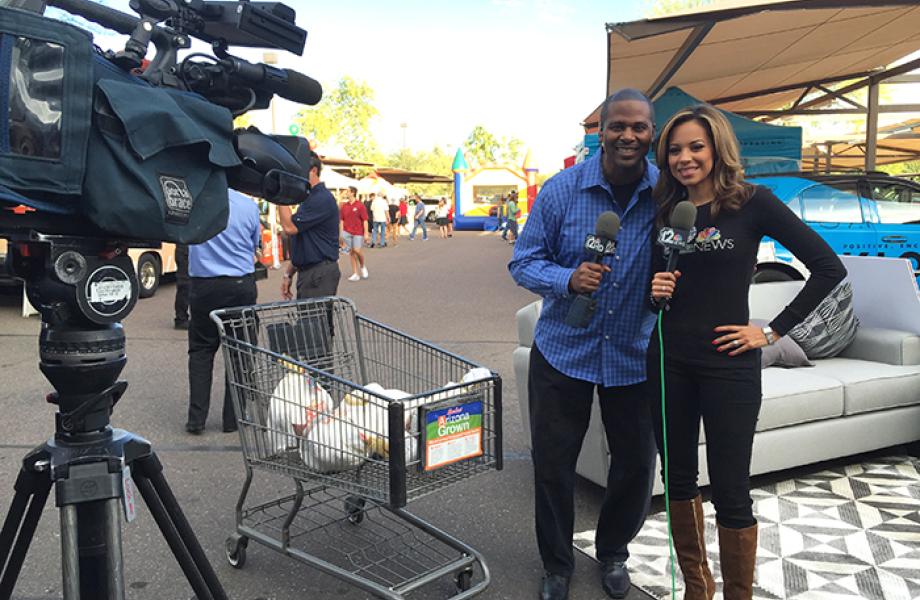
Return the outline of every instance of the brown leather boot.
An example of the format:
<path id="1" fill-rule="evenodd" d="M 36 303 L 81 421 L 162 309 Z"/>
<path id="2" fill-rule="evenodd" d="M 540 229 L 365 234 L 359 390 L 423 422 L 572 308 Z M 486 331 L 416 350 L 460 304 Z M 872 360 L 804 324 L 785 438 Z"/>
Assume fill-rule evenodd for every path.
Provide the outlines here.
<path id="1" fill-rule="evenodd" d="M 699 495 L 691 500 L 669 501 L 673 542 L 685 585 L 684 600 L 712 600 L 716 590 L 716 585 L 707 561 L 704 534 L 705 530 L 701 497 Z"/>
<path id="2" fill-rule="evenodd" d="M 758 531 L 756 524 L 750 527 L 742 529 L 731 529 L 718 526 L 721 570 L 723 581 L 723 600 L 751 600 L 756 558 Z"/>

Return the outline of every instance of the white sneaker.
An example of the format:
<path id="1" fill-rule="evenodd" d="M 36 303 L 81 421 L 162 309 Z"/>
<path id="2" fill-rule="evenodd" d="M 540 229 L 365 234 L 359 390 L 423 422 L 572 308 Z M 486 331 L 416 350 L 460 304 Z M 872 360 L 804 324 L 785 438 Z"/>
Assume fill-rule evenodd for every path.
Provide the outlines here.
<path id="1" fill-rule="evenodd" d="M 361 278 L 360 277 L 358 274 L 354 274 L 346 279 L 348 279 L 348 281 L 360 281 Z"/>
<path id="2" fill-rule="evenodd" d="M 369 273 L 366 267 L 361 267 L 361 278 L 367 279 L 369 277 Z"/>

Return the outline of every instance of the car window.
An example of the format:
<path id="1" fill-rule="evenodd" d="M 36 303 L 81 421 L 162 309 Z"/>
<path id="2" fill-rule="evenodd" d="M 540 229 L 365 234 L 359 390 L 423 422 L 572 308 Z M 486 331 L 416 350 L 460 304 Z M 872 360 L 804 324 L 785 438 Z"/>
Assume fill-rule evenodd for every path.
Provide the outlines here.
<path id="1" fill-rule="evenodd" d="M 900 183 L 883 181 L 884 182 L 869 182 L 869 188 L 872 199 L 876 201 L 880 222 L 884 224 L 899 224 L 920 222 L 920 194 L 911 187 Z"/>
<path id="2" fill-rule="evenodd" d="M 863 221 L 859 197 L 857 191 L 856 182 L 850 183 L 819 184 L 811 187 L 801 192 L 804 220 L 814 222 L 859 223 Z"/>

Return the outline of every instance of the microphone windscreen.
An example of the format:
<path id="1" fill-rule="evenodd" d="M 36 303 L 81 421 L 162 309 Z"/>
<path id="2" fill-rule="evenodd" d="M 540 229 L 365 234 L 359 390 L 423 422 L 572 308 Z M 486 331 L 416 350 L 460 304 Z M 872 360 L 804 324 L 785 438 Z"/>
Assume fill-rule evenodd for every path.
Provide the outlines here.
<path id="1" fill-rule="evenodd" d="M 315 105 L 321 101 L 323 94 L 322 85 L 317 81 L 299 72 L 289 69 L 283 69 L 287 76 L 287 85 L 285 90 L 278 92 L 280 96 L 297 103 L 311 105 Z"/>
<path id="2" fill-rule="evenodd" d="M 695 224 L 697 213 L 697 207 L 691 202 L 686 200 L 677 203 L 672 212 L 670 219 L 670 224 L 671 228 L 687 231 L 691 229 Z"/>
<path id="3" fill-rule="evenodd" d="M 618 234 L 620 227 L 620 220 L 617 214 L 612 211 L 604 211 L 599 216 L 596 223 L 596 228 L 595 232 L 598 237 L 610 240 L 615 240 Z"/>

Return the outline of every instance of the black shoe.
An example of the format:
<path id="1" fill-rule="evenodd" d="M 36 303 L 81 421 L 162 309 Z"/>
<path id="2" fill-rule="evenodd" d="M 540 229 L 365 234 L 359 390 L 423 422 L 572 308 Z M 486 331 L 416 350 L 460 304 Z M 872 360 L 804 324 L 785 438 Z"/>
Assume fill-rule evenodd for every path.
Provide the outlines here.
<path id="1" fill-rule="evenodd" d="M 226 433 L 234 432 L 238 431 L 238 426 L 235 424 L 231 425 L 224 425 L 222 429 L 223 432 Z"/>
<path id="2" fill-rule="evenodd" d="M 193 435 L 201 435 L 205 429 L 203 425 L 194 425 L 188 422 L 185 427 L 186 432 Z"/>
<path id="3" fill-rule="evenodd" d="M 602 586 L 604 590 L 610 598 L 621 599 L 625 598 L 630 589 L 631 585 L 629 575 L 625 563 L 619 562 L 613 562 L 603 565 Z"/>
<path id="4" fill-rule="evenodd" d="M 174 319 L 174 329 L 189 330 L 189 319 Z"/>
<path id="5" fill-rule="evenodd" d="M 543 578 L 539 600 L 566 600 L 568 596 L 569 581 L 569 577 L 548 573 L 546 573 Z"/>

